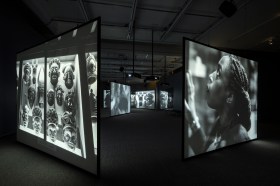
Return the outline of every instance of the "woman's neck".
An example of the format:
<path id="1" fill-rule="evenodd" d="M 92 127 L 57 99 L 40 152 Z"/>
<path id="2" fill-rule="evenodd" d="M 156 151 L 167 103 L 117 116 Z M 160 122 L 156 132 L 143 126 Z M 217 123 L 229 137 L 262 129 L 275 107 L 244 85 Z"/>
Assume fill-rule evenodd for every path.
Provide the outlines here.
<path id="1" fill-rule="evenodd" d="M 220 113 L 219 111 L 220 120 L 219 118 L 220 124 L 220 133 L 223 133 L 223 131 L 231 127 L 232 122 L 234 118 L 234 115 L 232 109 L 228 107 L 225 107 Z"/>

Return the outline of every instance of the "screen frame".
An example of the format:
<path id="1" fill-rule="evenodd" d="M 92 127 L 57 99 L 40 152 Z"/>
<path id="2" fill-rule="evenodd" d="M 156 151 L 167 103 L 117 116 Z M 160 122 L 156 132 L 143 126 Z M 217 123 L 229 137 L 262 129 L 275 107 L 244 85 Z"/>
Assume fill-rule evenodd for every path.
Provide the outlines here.
<path id="1" fill-rule="evenodd" d="M 90 108 L 88 101 L 89 97 L 87 86 L 85 86 L 87 83 L 87 73 L 81 73 L 86 71 L 86 65 L 80 60 L 82 56 L 79 56 L 79 62 L 81 90 L 82 95 L 86 95 L 88 97 L 82 98 L 82 105 L 84 121 L 84 125 L 85 140 L 87 144 L 86 147 L 86 155 L 87 153 L 86 159 L 61 148 L 50 143 L 46 139 L 46 106 L 47 102 L 46 98 L 46 94 L 44 93 L 44 128 L 44 139 L 42 139 L 27 133 L 19 129 L 19 120 L 21 90 L 22 86 L 22 81 L 20 80 L 18 85 L 17 106 L 17 141 L 42 151 L 55 157 L 62 160 L 74 165 L 87 171 L 93 174 L 98 177 L 100 177 L 100 149 L 101 145 L 100 140 L 100 109 L 101 99 L 97 99 L 97 105 L 98 103 L 97 112 L 97 155 L 94 157 L 93 135 L 92 130 L 90 119 L 90 111 L 86 108 Z M 25 60 L 39 57 L 43 57 L 45 62 L 45 67 L 46 67 L 47 63 L 47 58 L 50 57 L 47 53 L 48 49 L 44 49 L 38 54 L 28 54 L 30 53 L 25 54 L 23 53 L 33 49 L 37 51 L 36 47 L 42 47 L 45 43 L 53 40 L 70 33 L 77 29 L 81 28 L 92 23 L 96 22 L 97 54 L 97 86 L 98 98 L 101 94 L 100 83 L 101 61 L 101 17 L 98 17 L 60 34 L 53 37 L 45 41 L 22 50 L 16 53 L 17 57 L 16 61 L 20 61 L 19 72 L 19 77 L 22 77 L 22 70 L 23 60 Z M 45 70 L 44 81 L 46 82 L 47 68 L 43 69 Z M 96 166 L 92 166 L 92 161 L 96 161 Z M 46 83 L 43 84 L 46 92 Z M 83 55 L 82 59 L 86 58 Z M 90 125 L 86 127 L 85 125 Z M 91 146 L 89 149 L 87 147 Z"/>
<path id="2" fill-rule="evenodd" d="M 186 160 L 210 153 L 211 153 L 222 150 L 225 148 L 233 147 L 233 146 L 237 145 L 254 141 L 259 139 L 258 134 L 256 138 L 241 142 L 225 146 L 214 150 L 208 151 L 195 155 L 196 156 L 185 157 L 185 129 L 186 131 L 185 124 L 185 108 L 184 103 L 185 95 L 187 87 L 185 85 L 185 80 L 186 68 L 189 68 L 186 63 L 186 55 L 189 55 L 189 51 L 186 51 L 186 41 L 191 42 L 202 45 L 209 48 L 218 50 L 218 51 L 227 53 L 235 55 L 239 57 L 251 60 L 259 64 L 259 62 L 254 59 L 238 54 L 229 50 L 226 50 L 211 46 L 189 38 L 183 36 L 182 41 L 182 45 L 183 53 L 182 51 L 183 57 L 183 62 L 182 66 L 183 70 L 182 77 L 182 109 L 183 113 L 182 122 L 182 128 L 181 153 L 181 157 L 182 161 L 186 161 Z M 260 108 L 259 103 L 259 91 L 258 89 L 256 98 L 258 105 L 257 110 L 257 123 L 256 121 L 257 129 L 257 135 L 259 132 L 259 110 L 258 108 Z M 259 74 L 259 69 L 258 72 L 257 86 L 259 89 L 259 79 L 260 75 Z"/>

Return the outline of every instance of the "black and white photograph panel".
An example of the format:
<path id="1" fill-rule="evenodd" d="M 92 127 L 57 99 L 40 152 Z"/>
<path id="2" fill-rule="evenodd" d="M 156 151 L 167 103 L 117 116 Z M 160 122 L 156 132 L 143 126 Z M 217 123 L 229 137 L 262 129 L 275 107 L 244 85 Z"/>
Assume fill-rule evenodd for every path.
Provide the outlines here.
<path id="1" fill-rule="evenodd" d="M 135 94 L 131 94 L 131 108 L 136 108 L 136 95 Z"/>
<path id="2" fill-rule="evenodd" d="M 65 56 L 47 57 L 47 73 L 46 75 L 47 79 L 46 84 L 47 90 L 45 91 L 47 103 L 46 112 L 47 141 L 53 144 L 82 157 L 86 158 L 85 140 L 84 131 L 83 113 L 82 106 L 81 94 L 80 75 L 78 55 L 69 55 Z"/>
<path id="3" fill-rule="evenodd" d="M 160 109 L 167 109 L 168 107 L 168 92 L 166 91 L 160 91 L 159 99 L 160 103 Z"/>
<path id="4" fill-rule="evenodd" d="M 110 86 L 111 88 L 111 116 L 123 114 L 128 113 L 130 113 L 130 86 L 117 83 L 111 82 Z"/>
<path id="5" fill-rule="evenodd" d="M 193 42 L 185 40 L 185 76 L 184 123 L 184 156 L 185 158 L 231 145 L 255 139 L 257 138 L 257 94 L 258 66 L 257 62 L 231 54 Z"/>
<path id="6" fill-rule="evenodd" d="M 44 65 L 44 58 L 34 58 L 36 59 L 24 60 L 22 63 L 22 74 L 21 83 L 20 102 L 19 115 L 20 113 L 19 120 L 19 129 L 43 139 L 44 137 Z"/>
<path id="7" fill-rule="evenodd" d="M 153 90 L 149 90 L 147 91 L 137 91 L 136 94 L 136 108 L 142 108 L 151 109 L 155 109 L 155 91 Z"/>
<path id="8" fill-rule="evenodd" d="M 103 100 L 103 107 L 106 108 L 110 108 L 111 101 L 110 90 L 103 90 L 103 97 L 104 95 Z"/>
<path id="9" fill-rule="evenodd" d="M 92 128 L 93 134 L 94 154 L 97 155 L 97 105 L 97 92 L 98 94 L 97 87 L 97 80 L 98 64 L 96 58 L 97 60 L 97 52 L 90 52 L 85 54 L 86 59 L 88 86 L 89 95 L 89 99 L 91 115 Z"/>

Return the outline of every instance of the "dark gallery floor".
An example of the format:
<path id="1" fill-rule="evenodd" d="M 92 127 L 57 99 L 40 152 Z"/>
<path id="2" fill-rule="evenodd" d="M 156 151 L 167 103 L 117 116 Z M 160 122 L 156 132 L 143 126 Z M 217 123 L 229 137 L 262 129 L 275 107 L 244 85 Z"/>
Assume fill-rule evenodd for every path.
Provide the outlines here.
<path id="1" fill-rule="evenodd" d="M 177 185 L 198 184 L 215 185 L 219 184 L 224 185 L 238 185 L 251 184 L 263 185 L 280 184 L 279 170 L 280 154 L 280 138 L 278 134 L 279 130 L 275 125 L 267 125 L 266 130 L 271 130 L 270 136 L 249 142 L 225 148 L 220 150 L 181 161 L 181 116 L 170 111 L 133 110 L 131 114 L 107 118 L 102 118 L 101 137 L 101 177 L 97 178 L 91 174 L 51 156 L 16 141 L 16 135 L 7 136 L 0 139 L 0 185 Z"/>

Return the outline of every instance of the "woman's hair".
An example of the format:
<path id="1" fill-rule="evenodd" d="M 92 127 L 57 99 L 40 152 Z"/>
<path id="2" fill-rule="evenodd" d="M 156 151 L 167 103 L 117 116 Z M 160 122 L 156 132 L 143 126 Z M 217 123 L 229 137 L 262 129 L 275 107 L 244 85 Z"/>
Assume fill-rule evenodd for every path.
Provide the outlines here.
<path id="1" fill-rule="evenodd" d="M 234 99 L 236 100 L 234 104 L 235 110 L 238 117 L 238 122 L 239 122 L 245 127 L 247 131 L 250 129 L 251 125 L 250 117 L 251 113 L 251 107 L 250 98 L 248 93 L 249 85 L 248 79 L 244 68 L 237 57 L 233 55 L 229 55 L 230 61 L 231 62 L 230 69 L 232 73 L 232 77 L 230 80 L 229 84 L 230 88 L 234 91 Z"/>

